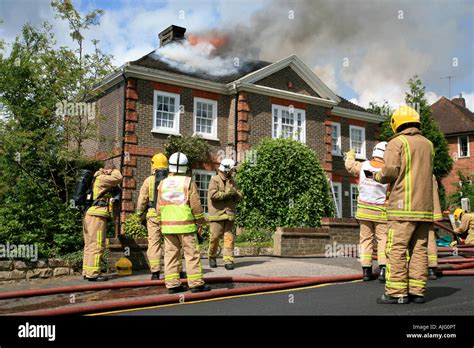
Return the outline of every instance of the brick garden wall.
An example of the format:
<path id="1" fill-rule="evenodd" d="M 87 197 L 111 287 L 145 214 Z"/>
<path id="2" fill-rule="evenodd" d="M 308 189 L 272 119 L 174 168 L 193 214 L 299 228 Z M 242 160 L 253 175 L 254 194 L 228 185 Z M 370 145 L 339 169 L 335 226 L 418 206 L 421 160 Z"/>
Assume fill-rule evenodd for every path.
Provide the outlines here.
<path id="1" fill-rule="evenodd" d="M 288 256 L 324 256 L 328 246 L 336 244 L 359 245 L 359 225 L 355 219 L 342 219 L 324 218 L 320 228 L 300 228 L 278 227 L 274 237 L 274 255 L 283 257 Z"/>

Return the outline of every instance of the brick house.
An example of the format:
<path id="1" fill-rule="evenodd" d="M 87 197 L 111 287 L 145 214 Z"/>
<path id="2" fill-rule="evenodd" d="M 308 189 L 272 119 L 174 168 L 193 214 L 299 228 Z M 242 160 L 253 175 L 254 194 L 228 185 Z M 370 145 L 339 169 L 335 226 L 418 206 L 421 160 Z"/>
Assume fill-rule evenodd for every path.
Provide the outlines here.
<path id="1" fill-rule="evenodd" d="M 459 180 L 458 172 L 461 171 L 470 181 L 474 174 L 474 161 L 471 156 L 471 150 L 474 150 L 474 113 L 469 110 L 466 106 L 465 99 L 461 96 L 450 100 L 443 96 L 431 106 L 432 116 L 438 121 L 440 128 L 448 142 L 449 151 L 454 161 L 451 173 L 443 179 L 442 183 L 448 195 L 454 193 L 459 184 Z"/>
<path id="2" fill-rule="evenodd" d="M 150 173 L 150 157 L 156 153 L 162 151 L 169 135 L 187 135 L 198 134 L 208 141 L 212 151 L 212 162 L 193 164 L 193 175 L 199 187 L 202 200 L 206 205 L 207 185 L 218 165 L 219 153 L 235 153 L 238 160 L 264 137 L 292 137 L 306 144 L 315 151 L 328 176 L 332 180 L 340 217 L 354 216 L 357 193 L 357 182 L 347 174 L 344 168 L 342 153 L 354 147 L 360 160 L 369 157 L 378 136 L 378 128 L 381 118 L 335 94 L 294 54 L 274 63 L 259 61 L 246 62 L 236 74 L 221 76 L 185 72 L 164 62 L 152 52 L 137 60 L 125 64 L 118 70 L 104 79 L 97 89 L 100 93 L 96 103 L 102 116 L 98 132 L 106 140 L 96 144 L 94 154 L 99 158 L 118 157 L 124 177 L 121 222 L 134 210 L 141 184 Z M 162 46 L 171 41 L 184 39 L 184 28 L 171 26 L 159 34 Z"/>

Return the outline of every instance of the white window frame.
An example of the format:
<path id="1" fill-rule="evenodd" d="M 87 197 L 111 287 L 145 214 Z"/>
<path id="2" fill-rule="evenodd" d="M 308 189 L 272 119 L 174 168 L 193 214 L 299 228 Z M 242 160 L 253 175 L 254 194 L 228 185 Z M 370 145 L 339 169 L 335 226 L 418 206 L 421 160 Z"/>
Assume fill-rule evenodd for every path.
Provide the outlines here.
<path id="1" fill-rule="evenodd" d="M 218 104 L 216 100 L 194 97 L 193 108 L 193 125 L 194 135 L 198 135 L 205 139 L 218 141 L 217 131 L 217 127 L 218 117 L 217 118 L 218 110 Z M 197 102 L 207 103 L 208 104 L 212 104 L 213 111 L 212 126 L 212 133 L 197 132 L 196 128 L 197 128 Z"/>
<path id="2" fill-rule="evenodd" d="M 353 142 L 352 137 L 353 130 L 361 130 L 362 139 L 361 152 L 362 153 L 356 153 L 356 158 L 365 160 L 366 158 L 366 142 L 365 129 L 366 128 L 357 126 L 351 125 L 350 124 L 349 131 L 349 135 L 350 149 L 354 149 L 352 142 Z"/>
<path id="3" fill-rule="evenodd" d="M 338 122 L 331 122 L 331 151 L 332 155 L 337 156 L 342 156 L 341 131 L 341 124 Z M 333 143 L 332 143 L 334 139 L 333 136 L 333 127 L 336 128 L 337 137 L 336 142 L 337 150 L 334 150 L 333 147 Z"/>
<path id="4" fill-rule="evenodd" d="M 357 192 L 357 198 L 358 196 L 358 185 L 356 184 L 351 184 L 350 187 L 350 197 L 351 213 L 351 217 L 355 217 L 357 209 L 357 199 L 354 201 L 352 196 L 354 188 Z"/>
<path id="5" fill-rule="evenodd" d="M 470 140 L 468 135 L 464 136 L 459 136 L 457 137 L 458 143 L 458 158 L 469 158 L 470 156 Z M 461 138 L 467 138 L 467 154 L 466 156 L 462 156 L 461 153 Z"/>
<path id="6" fill-rule="evenodd" d="M 198 170 L 194 169 L 192 170 L 192 174 L 193 182 L 194 180 L 197 184 L 196 175 L 196 174 L 203 175 L 210 175 L 210 177 L 216 175 L 216 172 L 214 171 Z M 206 215 L 208 213 L 207 196 L 207 194 L 208 190 L 201 190 L 198 184 L 198 192 L 201 199 L 201 194 L 200 196 L 201 191 L 205 191 L 206 193 L 204 198 L 205 202 L 200 201 Z M 210 183 L 210 178 L 209 181 Z"/>
<path id="7" fill-rule="evenodd" d="M 331 181 L 334 194 L 335 197 L 336 195 L 336 190 L 338 194 L 338 197 L 336 197 L 337 211 L 337 217 L 340 218 L 342 217 L 342 183 L 340 182 L 332 182 Z"/>
<path id="8" fill-rule="evenodd" d="M 288 107 L 276 104 L 272 104 L 272 112 L 271 116 L 272 128 L 272 139 L 282 138 L 281 130 L 282 122 L 281 111 L 286 111 L 290 112 L 290 107 Z M 302 116 L 301 133 L 301 143 L 306 144 L 306 114 L 305 110 L 296 108 L 292 108 L 294 114 L 300 112 Z M 274 116 L 275 110 L 278 110 L 278 120 L 277 129 L 275 129 Z M 293 134 L 293 139 L 297 141 L 296 134 Z M 274 135 L 276 130 L 276 136 Z M 293 126 L 296 127 L 298 126 Z"/>
<path id="9" fill-rule="evenodd" d="M 179 129 L 180 125 L 180 95 L 178 94 L 166 92 L 158 90 L 154 90 L 153 97 L 153 112 L 152 123 L 153 121 L 152 130 L 153 133 L 159 133 L 173 135 L 180 135 Z M 170 97 L 175 98 L 174 124 L 174 128 L 164 127 L 156 127 L 157 100 L 157 95 L 165 97 Z"/>

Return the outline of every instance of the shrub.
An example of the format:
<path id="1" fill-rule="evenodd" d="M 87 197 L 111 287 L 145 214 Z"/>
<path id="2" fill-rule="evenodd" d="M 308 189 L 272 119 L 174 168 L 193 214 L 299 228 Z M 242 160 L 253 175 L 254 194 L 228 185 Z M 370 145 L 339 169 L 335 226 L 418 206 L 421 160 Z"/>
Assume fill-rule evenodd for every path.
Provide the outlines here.
<path id="1" fill-rule="evenodd" d="M 210 148 L 208 143 L 203 139 L 199 136 L 175 136 L 171 135 L 168 137 L 168 141 L 165 145 L 165 153 L 168 158 L 175 152 L 180 152 L 185 153 L 187 157 L 189 162 L 192 163 L 203 162 L 209 159 L 210 153 Z"/>
<path id="2" fill-rule="evenodd" d="M 139 216 L 136 214 L 131 214 L 126 220 L 124 224 L 124 232 L 125 236 L 136 239 L 137 238 L 146 238 L 147 236 L 147 229 L 142 223 Z"/>
<path id="3" fill-rule="evenodd" d="M 457 174 L 462 185 L 457 185 L 457 191 L 449 196 L 449 201 L 451 208 L 461 207 L 461 198 L 469 198 L 471 206 L 471 208 L 474 204 L 474 182 L 469 183 L 469 181 L 474 175 L 468 177 L 459 170 Z"/>
<path id="4" fill-rule="evenodd" d="M 273 232 L 270 230 L 256 230 L 252 229 L 252 230 L 245 231 L 244 233 L 236 237 L 236 242 L 262 243 L 264 242 L 271 241 L 273 236 Z"/>
<path id="5" fill-rule="evenodd" d="M 319 227 L 321 218 L 325 216 L 332 216 L 334 209 L 330 194 L 330 188 L 328 180 L 314 152 L 304 144 L 290 139 L 273 139 L 265 138 L 254 149 L 257 159 L 243 161 L 238 170 L 236 177 L 237 182 L 244 195 L 244 199 L 239 202 L 236 223 L 248 229 L 268 229 L 275 230 L 277 226 L 286 227 Z"/>

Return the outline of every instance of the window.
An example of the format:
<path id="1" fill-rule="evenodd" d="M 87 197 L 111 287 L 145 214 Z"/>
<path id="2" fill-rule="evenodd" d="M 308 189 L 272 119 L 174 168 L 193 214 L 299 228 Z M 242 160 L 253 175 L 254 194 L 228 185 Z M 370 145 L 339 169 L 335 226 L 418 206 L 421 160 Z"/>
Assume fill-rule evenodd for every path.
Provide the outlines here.
<path id="1" fill-rule="evenodd" d="M 458 139 L 458 150 L 459 158 L 468 157 L 470 157 L 470 151 L 469 140 L 469 136 L 459 136 Z"/>
<path id="2" fill-rule="evenodd" d="M 332 182 L 332 186 L 333 190 L 334 198 L 336 206 L 336 216 L 339 218 L 343 217 L 342 216 L 342 187 L 341 183 L 337 182 Z"/>
<path id="3" fill-rule="evenodd" d="M 366 159 L 366 151 L 365 146 L 366 148 L 365 135 L 365 128 L 351 125 L 350 128 L 350 148 L 355 150 L 356 156 L 356 158 L 362 159 Z"/>
<path id="4" fill-rule="evenodd" d="M 340 123 L 334 122 L 332 122 L 331 127 L 331 137 L 332 151 L 332 155 L 340 156 L 342 155 L 341 146 L 341 127 Z"/>
<path id="5" fill-rule="evenodd" d="M 272 105 L 272 113 L 273 117 L 272 126 L 272 138 L 291 138 L 299 141 L 305 144 L 305 112 L 304 110 L 276 105 Z"/>
<path id="6" fill-rule="evenodd" d="M 153 108 L 154 112 L 153 119 L 153 127 L 152 131 L 161 133 L 178 135 L 179 133 L 180 96 L 178 94 L 174 94 L 155 90 L 154 93 L 154 103 Z"/>
<path id="7" fill-rule="evenodd" d="M 210 139 L 217 140 L 217 101 L 200 98 L 194 98 L 194 130 L 195 134 L 199 134 L 204 138 Z"/>
<path id="8" fill-rule="evenodd" d="M 215 175 L 216 173 L 212 171 L 197 170 L 193 170 L 193 178 L 197 185 L 201 202 L 203 208 L 205 213 L 208 213 L 207 196 L 209 183 L 211 179 L 211 177 Z"/>
<path id="9" fill-rule="evenodd" d="M 358 190 L 358 185 L 354 184 L 351 184 L 350 187 L 350 194 L 351 212 L 351 216 L 354 217 L 355 217 L 357 209 Z"/>

